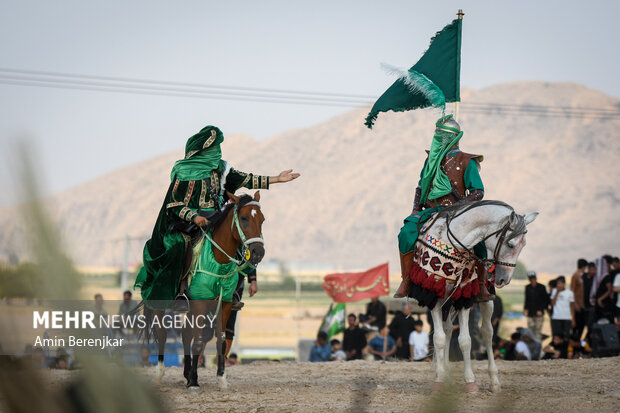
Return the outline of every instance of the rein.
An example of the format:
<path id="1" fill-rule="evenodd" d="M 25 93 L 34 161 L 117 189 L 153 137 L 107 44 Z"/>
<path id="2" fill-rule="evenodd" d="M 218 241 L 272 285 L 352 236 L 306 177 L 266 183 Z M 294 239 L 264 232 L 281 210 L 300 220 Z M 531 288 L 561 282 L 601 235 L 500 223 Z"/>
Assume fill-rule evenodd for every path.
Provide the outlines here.
<path id="1" fill-rule="evenodd" d="M 492 237 L 497 235 L 499 238 L 494 250 L 493 258 L 480 258 L 476 256 L 472 249 L 468 248 L 455 236 L 450 227 L 450 223 L 456 218 L 477 207 L 491 205 L 503 206 L 509 208 L 514 214 L 514 209 L 507 204 L 499 201 L 483 201 L 470 205 L 453 213 L 446 211 L 446 224 L 448 239 L 453 245 L 457 244 L 464 253 L 459 253 L 464 259 L 471 258 L 484 265 L 489 274 L 494 274 L 497 265 L 515 268 L 516 264 L 500 261 L 498 258 L 502 246 L 506 240 L 506 235 L 509 230 L 515 231 L 510 226 L 510 219 L 500 228 L 482 239 L 481 241 L 485 241 Z M 520 234 L 512 234 L 511 239 Z M 438 215 L 445 211 L 440 211 Z"/>

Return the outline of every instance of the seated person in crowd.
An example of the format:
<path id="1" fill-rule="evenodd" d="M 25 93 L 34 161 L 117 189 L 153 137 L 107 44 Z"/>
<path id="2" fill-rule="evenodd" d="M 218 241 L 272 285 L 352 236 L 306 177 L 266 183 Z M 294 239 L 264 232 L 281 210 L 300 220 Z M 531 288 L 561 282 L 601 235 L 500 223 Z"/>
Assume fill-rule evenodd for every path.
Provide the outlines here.
<path id="1" fill-rule="evenodd" d="M 375 360 L 388 360 L 396 351 L 396 345 L 394 340 L 388 334 L 388 328 L 384 324 L 377 335 L 371 339 L 368 345 L 368 352 L 374 355 Z M 385 340 L 387 340 L 387 344 L 384 352 L 384 346 Z"/>
<path id="2" fill-rule="evenodd" d="M 414 331 L 412 331 L 409 337 L 410 353 L 411 354 L 410 359 L 414 361 L 430 361 L 429 354 L 429 336 L 427 332 L 423 330 L 423 322 L 420 320 L 416 320 L 414 323 Z"/>
<path id="3" fill-rule="evenodd" d="M 531 353 L 529 348 L 525 342 L 521 337 L 521 333 L 516 332 L 511 335 L 511 340 L 514 344 L 515 360 L 531 360 Z"/>
<path id="4" fill-rule="evenodd" d="M 568 345 L 567 352 L 567 357 L 570 359 L 574 359 L 591 358 L 592 353 L 590 347 L 585 340 L 583 342 L 575 339 L 571 338 Z"/>
<path id="5" fill-rule="evenodd" d="M 345 352 L 342 350 L 341 342 L 337 339 L 332 339 L 330 342 L 331 349 L 332 353 L 331 356 L 331 360 L 342 361 L 346 360 L 346 356 Z"/>
<path id="6" fill-rule="evenodd" d="M 542 359 L 544 360 L 551 359 L 568 359 L 568 344 L 565 340 L 563 335 L 554 335 L 551 343 L 543 348 L 544 355 Z"/>
<path id="7" fill-rule="evenodd" d="M 310 362 L 324 362 L 330 360 L 331 352 L 331 347 L 328 342 L 328 337 L 327 333 L 323 331 L 318 332 L 317 339 L 311 349 L 309 359 Z"/>
<path id="8" fill-rule="evenodd" d="M 238 355 L 235 353 L 231 353 L 226 360 L 227 367 L 228 366 L 230 366 L 239 365 L 240 363 L 238 359 Z"/>

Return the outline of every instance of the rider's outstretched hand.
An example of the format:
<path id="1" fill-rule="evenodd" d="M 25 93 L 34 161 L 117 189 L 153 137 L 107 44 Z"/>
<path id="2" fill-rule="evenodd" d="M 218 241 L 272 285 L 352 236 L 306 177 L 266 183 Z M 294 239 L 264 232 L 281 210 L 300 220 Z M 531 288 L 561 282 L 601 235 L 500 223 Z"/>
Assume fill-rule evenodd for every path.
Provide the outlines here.
<path id="1" fill-rule="evenodd" d="M 292 169 L 287 170 L 283 171 L 276 177 L 274 177 L 270 178 L 270 183 L 279 183 L 288 182 L 293 180 L 299 177 L 301 175 L 298 173 L 294 173 Z"/>

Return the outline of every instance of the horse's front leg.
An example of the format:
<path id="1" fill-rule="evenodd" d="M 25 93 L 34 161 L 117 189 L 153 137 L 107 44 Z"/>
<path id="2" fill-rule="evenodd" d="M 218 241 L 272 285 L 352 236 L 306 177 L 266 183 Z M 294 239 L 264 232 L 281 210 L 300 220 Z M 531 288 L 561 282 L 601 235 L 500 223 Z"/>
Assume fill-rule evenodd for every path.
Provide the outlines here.
<path id="1" fill-rule="evenodd" d="M 478 386 L 475 382 L 475 378 L 472 370 L 471 361 L 471 338 L 469 332 L 469 320 L 470 308 L 466 309 L 461 309 L 458 314 L 459 318 L 460 333 L 458 339 L 464 362 L 464 368 L 465 390 L 467 392 L 476 392 L 479 390 Z"/>
<path id="2" fill-rule="evenodd" d="M 450 309 L 448 316 L 442 324 L 443 329 L 446 337 L 446 345 L 444 349 L 444 368 L 447 376 L 450 371 L 450 352 L 452 336 L 454 330 L 453 327 L 453 318 L 454 314 L 452 309 Z M 443 318 L 443 312 L 442 315 Z"/>
<path id="3" fill-rule="evenodd" d="M 192 330 L 189 325 L 183 325 L 182 332 L 182 340 L 184 352 L 184 366 L 183 375 L 187 381 L 186 385 L 189 387 L 192 362 L 191 347 L 193 334 Z"/>
<path id="4" fill-rule="evenodd" d="M 160 385 L 165 372 L 164 363 L 165 346 L 167 338 L 167 332 L 163 325 L 163 321 L 164 311 L 158 310 L 153 310 L 154 318 L 157 318 L 158 324 L 156 333 L 158 345 L 158 361 L 156 369 L 156 383 Z"/>
<path id="5" fill-rule="evenodd" d="M 492 338 L 493 336 L 493 329 L 491 321 L 494 306 L 493 301 L 479 302 L 482 320 L 481 331 L 482 337 L 487 350 L 488 358 L 488 371 L 490 379 L 491 391 L 494 392 L 499 392 L 501 389 L 501 385 L 498 376 L 498 370 L 494 358 Z"/>
<path id="6" fill-rule="evenodd" d="M 198 321 L 204 318 L 207 312 L 207 302 L 203 300 L 192 300 L 190 303 L 190 312 L 194 322 L 192 330 L 193 336 L 193 341 L 191 347 L 192 356 L 191 363 L 191 368 L 189 373 L 188 384 L 188 388 L 198 388 L 199 386 L 197 378 L 197 369 L 200 355 L 203 349 L 203 327 L 205 326 Z"/>
<path id="7" fill-rule="evenodd" d="M 431 390 L 437 391 L 442 389 L 446 374 L 444 357 L 445 357 L 446 336 L 443 327 L 441 306 L 438 302 L 431 312 L 434 328 L 433 340 L 434 350 L 433 360 L 435 365 L 435 380 Z"/>
<path id="8" fill-rule="evenodd" d="M 226 351 L 225 330 L 232 308 L 232 302 L 222 302 L 221 315 L 220 319 L 218 323 L 217 336 L 217 378 L 220 389 L 224 390 L 228 389 L 228 383 L 226 379 L 225 369 L 226 355 Z"/>

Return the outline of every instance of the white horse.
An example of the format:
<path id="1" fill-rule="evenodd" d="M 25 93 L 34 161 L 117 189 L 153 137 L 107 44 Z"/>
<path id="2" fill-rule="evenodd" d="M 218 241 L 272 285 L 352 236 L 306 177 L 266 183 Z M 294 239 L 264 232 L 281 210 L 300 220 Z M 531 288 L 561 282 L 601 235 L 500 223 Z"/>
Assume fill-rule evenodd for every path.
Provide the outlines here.
<path id="1" fill-rule="evenodd" d="M 537 211 L 526 216 L 516 214 L 509 205 L 496 201 L 479 201 L 460 205 L 456 205 L 443 209 L 427 231 L 431 233 L 443 243 L 466 253 L 461 256 L 465 261 L 474 260 L 484 264 L 487 271 L 495 277 L 495 287 L 501 288 L 510 283 L 517 259 L 526 242 L 526 226 L 536 219 Z M 439 299 L 431 311 L 434 328 L 433 334 L 435 378 L 432 391 L 440 390 L 446 378 L 449 366 L 449 344 L 452 332 L 452 321 L 457 313 L 459 318 L 460 332 L 458 340 L 463 355 L 465 387 L 465 392 L 475 392 L 479 390 L 471 366 L 471 340 L 468 327 L 470 308 L 454 309 L 448 301 L 456 285 L 447 283 L 444 298 Z M 488 355 L 488 370 L 490 378 L 491 391 L 496 392 L 501 388 L 493 353 L 492 342 L 493 331 L 491 321 L 493 301 L 479 303 L 482 317 L 481 331 Z M 484 240 L 489 258 L 482 260 L 474 256 L 473 247 Z M 450 306 L 448 316 L 444 322 L 442 311 L 443 305 Z M 423 241 L 424 233 L 417 240 Z"/>

